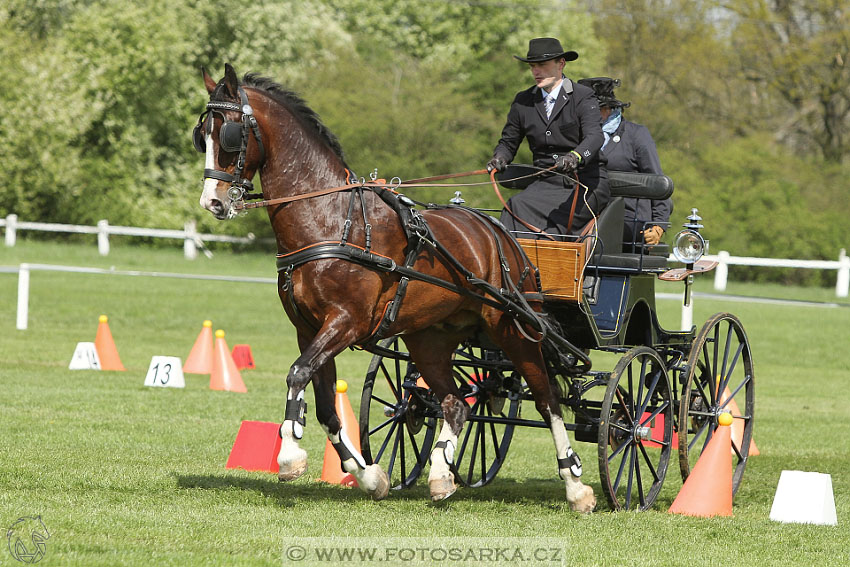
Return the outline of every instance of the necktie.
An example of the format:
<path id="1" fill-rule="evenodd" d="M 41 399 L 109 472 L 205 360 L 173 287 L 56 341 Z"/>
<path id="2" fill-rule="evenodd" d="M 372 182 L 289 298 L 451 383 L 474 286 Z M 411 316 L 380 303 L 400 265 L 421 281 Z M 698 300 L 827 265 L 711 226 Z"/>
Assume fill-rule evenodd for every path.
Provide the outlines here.
<path id="1" fill-rule="evenodd" d="M 547 95 L 544 101 L 547 119 L 551 116 L 552 108 L 553 110 L 555 100 L 553 96 Z"/>

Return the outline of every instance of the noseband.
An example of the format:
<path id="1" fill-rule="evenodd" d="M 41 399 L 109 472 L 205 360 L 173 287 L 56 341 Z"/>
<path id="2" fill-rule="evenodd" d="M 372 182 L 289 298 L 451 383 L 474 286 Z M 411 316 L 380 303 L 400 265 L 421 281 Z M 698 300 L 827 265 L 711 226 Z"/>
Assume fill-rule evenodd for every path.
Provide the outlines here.
<path id="1" fill-rule="evenodd" d="M 252 133 L 257 142 L 260 153 L 260 162 L 265 160 L 265 152 L 258 124 L 244 90 L 239 86 L 238 91 L 242 104 L 226 101 L 209 101 L 206 105 L 206 110 L 199 117 L 198 123 L 193 132 L 193 137 L 196 149 L 202 152 L 206 150 L 201 143 L 202 137 L 201 129 L 208 113 L 221 114 L 224 122 L 220 131 L 220 143 L 225 151 L 235 151 L 238 143 L 239 150 L 235 169 L 233 174 L 215 169 L 204 169 L 204 179 L 209 178 L 231 183 L 227 193 L 229 198 L 237 203 L 245 199 L 262 199 L 262 194 L 252 194 L 253 186 L 251 181 L 242 177 L 245 165 L 249 137 Z M 241 126 L 238 122 L 229 121 L 224 118 L 223 111 L 233 111 L 241 114 Z M 238 135 L 239 141 L 233 140 Z M 239 128 L 238 134 L 233 130 Z"/>

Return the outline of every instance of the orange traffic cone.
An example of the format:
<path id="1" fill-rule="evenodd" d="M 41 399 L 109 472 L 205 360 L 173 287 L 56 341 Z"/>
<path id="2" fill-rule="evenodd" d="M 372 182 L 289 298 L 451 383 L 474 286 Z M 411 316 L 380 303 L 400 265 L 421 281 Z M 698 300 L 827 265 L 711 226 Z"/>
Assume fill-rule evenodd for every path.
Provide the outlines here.
<path id="1" fill-rule="evenodd" d="M 253 421 L 242 421 L 226 465 L 226 469 L 241 468 L 248 471 L 257 471 L 279 473 L 279 466 L 277 462 L 277 457 L 281 444 L 281 438 L 278 433 L 282 424 L 276 423 Z"/>
<path id="2" fill-rule="evenodd" d="M 225 333 L 222 329 L 215 332 L 215 341 L 214 354 L 210 382 L 210 389 L 240 392 L 248 392 L 224 339 Z"/>
<path id="3" fill-rule="evenodd" d="M 213 340 L 211 328 L 213 323 L 209 320 L 204 320 L 202 329 L 197 338 L 183 367 L 183 373 L 202 374 L 209 374 L 212 372 L 213 360 Z"/>
<path id="4" fill-rule="evenodd" d="M 124 371 L 126 370 L 121 361 L 108 324 L 108 317 L 102 314 L 99 318 L 99 324 L 96 334 L 95 345 L 102 370 L 109 370 Z"/>
<path id="5" fill-rule="evenodd" d="M 732 476 L 731 431 L 732 415 L 724 412 L 718 418 L 719 426 L 695 465 L 669 510 L 668 513 L 705 517 L 720 516 L 732 516 L 733 486 Z"/>
<path id="6" fill-rule="evenodd" d="M 235 344 L 232 351 L 232 356 L 238 369 L 252 369 L 256 368 L 252 354 L 250 345 L 244 344 Z"/>
<path id="7" fill-rule="evenodd" d="M 734 455 L 734 447 L 740 447 L 742 443 L 744 428 L 745 424 L 743 418 L 733 419 L 731 436 L 733 447 L 731 450 Z M 742 415 L 734 399 L 729 399 L 726 407 L 733 416 L 738 415 Z M 755 443 L 754 439 L 751 438 L 748 456 L 756 456 L 761 454 Z M 728 386 L 721 397 L 720 402 L 722 403 L 728 399 L 730 395 Z"/>
<path id="8" fill-rule="evenodd" d="M 348 385 L 344 380 L 338 380 L 336 384 L 335 407 L 337 414 L 341 418 L 342 429 L 355 448 L 360 452 L 360 443 L 359 426 L 346 393 Z M 357 486 L 356 479 L 349 473 L 343 471 L 338 453 L 328 439 L 326 443 L 321 480 L 333 484 L 341 484 L 347 486 Z"/>

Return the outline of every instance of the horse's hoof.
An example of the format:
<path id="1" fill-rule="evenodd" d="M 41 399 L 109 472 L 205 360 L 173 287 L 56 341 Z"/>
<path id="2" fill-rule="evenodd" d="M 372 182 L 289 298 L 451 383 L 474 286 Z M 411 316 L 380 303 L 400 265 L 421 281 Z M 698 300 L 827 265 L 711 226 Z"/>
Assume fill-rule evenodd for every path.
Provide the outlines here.
<path id="1" fill-rule="evenodd" d="M 374 500 L 382 500 L 388 496 L 389 488 L 389 480 L 388 476 L 379 465 L 373 464 L 365 467 L 363 471 L 356 473 L 357 477 L 357 485 Z"/>
<path id="2" fill-rule="evenodd" d="M 389 490 L 389 479 L 387 473 L 382 470 L 379 466 L 373 465 L 378 469 L 374 472 L 377 476 L 377 483 L 375 489 L 369 492 L 370 497 L 375 501 L 382 500 L 388 496 Z"/>
<path id="3" fill-rule="evenodd" d="M 305 473 L 307 469 L 307 456 L 306 452 L 302 450 L 303 455 L 299 454 L 294 459 L 283 461 L 284 462 L 278 461 L 279 465 L 279 470 L 278 477 L 281 482 L 295 480 Z"/>
<path id="4" fill-rule="evenodd" d="M 587 514 L 592 513 L 596 506 L 596 499 L 592 489 L 590 486 L 584 486 L 579 492 L 578 496 L 573 500 L 569 500 L 569 503 L 571 510 Z"/>
<path id="5" fill-rule="evenodd" d="M 429 488 L 432 501 L 437 502 L 442 501 L 448 498 L 456 492 L 457 487 L 452 477 L 447 477 L 445 478 L 437 478 L 429 480 Z"/>

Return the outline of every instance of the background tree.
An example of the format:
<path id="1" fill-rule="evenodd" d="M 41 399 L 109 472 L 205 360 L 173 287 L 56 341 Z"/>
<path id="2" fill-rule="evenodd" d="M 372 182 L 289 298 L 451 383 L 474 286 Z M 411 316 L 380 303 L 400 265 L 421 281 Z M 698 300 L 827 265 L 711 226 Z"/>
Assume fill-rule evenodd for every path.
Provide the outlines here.
<path id="1" fill-rule="evenodd" d="M 848 125 L 848 28 L 845 0 L 517 0 L 502 2 L 406 0 L 268 0 L 243 7 L 236 18 L 230 6 L 194 0 L 124 2 L 120 0 L 7 0 L 0 5 L 0 62 L 6 87 L 0 93 L 0 136 L 4 141 L 5 184 L 0 185 L 0 217 L 14 212 L 23 219 L 89 224 L 106 217 L 111 223 L 176 228 L 193 218 L 203 231 L 269 234 L 266 216 L 257 212 L 223 224 L 197 206 L 203 159 L 192 148 L 190 132 L 208 97 L 199 79 L 202 65 L 218 79 L 227 61 L 241 74 L 250 71 L 266 75 L 301 94 L 340 138 L 350 165 L 363 177 L 376 167 L 382 177 L 413 177 L 482 168 L 493 149 L 513 95 L 531 84 L 527 67 L 510 56 L 524 53 L 531 37 L 555 36 L 581 56 L 565 70 L 571 78 L 606 75 L 624 80 L 618 97 L 634 102 L 626 116 L 648 126 L 656 139 L 664 168 L 676 183 L 674 225 L 693 205 L 703 210 L 713 249 L 740 254 L 834 259 L 850 233 L 850 220 L 839 210 L 850 188 L 845 131 Z M 495 206 L 488 188 L 464 188 L 464 197 L 473 205 Z M 453 190 L 410 191 L 420 201 L 446 202 Z M 516 161 L 527 162 L 531 157 L 523 150 Z"/>
<path id="2" fill-rule="evenodd" d="M 846 134 L 850 120 L 850 7 L 844 0 L 738 0 L 724 4 L 733 15 L 733 42 L 739 55 L 743 72 L 752 85 L 752 94 L 772 111 L 773 123 L 777 127 L 776 138 L 799 151 L 810 154 L 813 145 L 827 161 L 841 162 L 850 150 L 850 138 Z"/>

